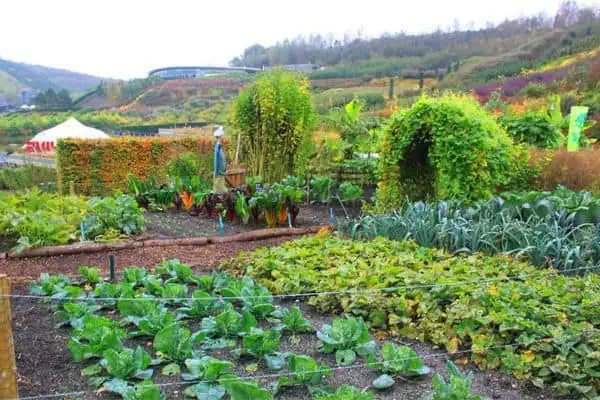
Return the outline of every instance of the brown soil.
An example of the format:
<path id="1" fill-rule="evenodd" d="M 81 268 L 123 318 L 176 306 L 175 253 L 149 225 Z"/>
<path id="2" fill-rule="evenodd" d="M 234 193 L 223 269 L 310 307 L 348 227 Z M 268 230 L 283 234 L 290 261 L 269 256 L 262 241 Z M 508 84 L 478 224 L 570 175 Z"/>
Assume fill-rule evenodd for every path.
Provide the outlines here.
<path id="1" fill-rule="evenodd" d="M 258 241 L 246 242 L 237 242 L 222 244 L 214 244 L 202 246 L 182 246 L 130 249 L 111 252 L 115 257 L 116 270 L 117 276 L 123 268 L 133 265 L 148 267 L 152 267 L 159 263 L 166 258 L 171 259 L 176 258 L 189 265 L 202 268 L 208 268 L 216 266 L 219 260 L 232 257 L 243 251 L 249 251 L 258 247 L 269 246 L 275 246 L 283 242 L 299 238 L 289 236 Z M 49 257 L 44 257 L 21 259 L 0 259 L 0 272 L 14 278 L 37 279 L 42 272 L 68 274 L 76 274 L 78 266 L 96 266 L 102 269 L 104 275 L 108 275 L 109 271 L 108 262 L 109 253 L 94 253 Z"/>
<path id="2" fill-rule="evenodd" d="M 164 213 L 150 212 L 145 213 L 145 217 L 147 225 L 147 235 L 157 239 L 215 236 L 219 235 L 218 225 L 216 218 L 209 219 L 204 216 L 193 216 L 186 212 L 172 209 Z M 328 224 L 329 220 L 329 207 L 318 205 L 302 206 L 296 222 L 295 227 L 305 227 Z M 225 235 L 230 235 L 250 231 L 254 229 L 262 229 L 266 227 L 262 221 L 256 226 L 251 223 L 244 225 L 241 220 L 236 219 L 234 222 L 224 221 L 224 227 Z M 344 214 L 340 207 L 335 206 L 334 209 L 334 217 L 338 218 L 342 218 Z M 358 209 L 352 209 L 352 213 L 357 213 Z M 287 221 L 282 227 L 288 227 Z"/>

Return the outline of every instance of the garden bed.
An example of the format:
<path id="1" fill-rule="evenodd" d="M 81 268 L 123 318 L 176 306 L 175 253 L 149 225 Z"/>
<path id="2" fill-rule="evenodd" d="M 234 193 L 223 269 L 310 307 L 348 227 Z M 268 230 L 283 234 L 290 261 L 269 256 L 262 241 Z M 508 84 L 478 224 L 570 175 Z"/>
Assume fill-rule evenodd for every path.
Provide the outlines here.
<path id="1" fill-rule="evenodd" d="M 166 212 L 147 212 L 144 214 L 147 226 L 147 230 L 146 234 L 156 239 L 179 238 L 207 236 L 217 236 L 220 234 L 218 228 L 217 220 L 205 218 L 204 216 L 193 216 L 186 212 L 172 209 Z M 330 208 L 324 205 L 309 205 L 301 207 L 295 227 L 306 227 L 324 225 L 329 224 Z M 233 222 L 224 221 L 224 231 L 225 235 L 230 235 L 265 228 L 265 224 L 254 225 L 250 222 L 249 224 L 244 224 L 237 220 Z M 332 206 L 335 219 L 346 217 L 340 205 Z M 360 207 L 346 208 L 350 216 L 355 217 L 360 214 Z M 282 227 L 288 227 L 287 223 Z"/>
<path id="2" fill-rule="evenodd" d="M 53 328 L 58 318 L 52 317 L 51 306 L 27 300 L 14 300 L 12 305 L 13 329 L 17 362 L 20 396 L 35 396 L 39 394 L 82 392 L 87 393 L 74 395 L 68 398 L 87 399 L 115 399 L 119 397 L 107 393 L 95 394 L 86 382 L 88 378 L 81 375 L 82 364 L 74 363 L 67 347 L 70 332 L 68 328 Z M 481 371 L 474 368 L 466 367 L 474 373 L 473 392 L 483 395 L 491 399 L 518 400 L 527 398 L 544 399 L 554 399 L 551 394 L 532 387 L 509 376 L 492 371 Z M 318 340 L 315 333 L 297 334 L 298 341 L 290 340 L 290 334 L 283 334 L 280 345 L 280 351 L 311 355 L 318 362 L 324 362 L 329 366 L 335 366 L 335 356 L 322 354 L 318 349 Z M 398 381 L 392 389 L 377 393 L 376 399 L 422 399 L 423 395 L 431 390 L 431 375 L 422 380 Z M 372 380 L 378 376 L 376 371 L 362 367 L 334 371 L 333 375 L 325 379 L 325 383 L 333 386 L 350 385 L 360 388 L 370 387 Z M 457 359 L 429 344 L 395 338 L 394 343 L 409 345 L 421 355 L 440 354 L 440 357 L 426 359 L 425 364 L 432 369 L 432 374 L 438 372 L 445 377 L 447 376 L 446 359 Z M 154 383 L 169 383 L 173 385 L 162 387 L 167 399 L 184 399 L 183 392 L 185 385 L 174 385 L 180 382 L 180 377 L 169 378 L 155 373 Z M 315 328 L 320 328 L 323 324 L 331 322 L 332 315 L 319 313 L 302 303 L 287 302 L 282 304 L 289 307 L 298 304 L 306 317 Z M 251 359 L 243 359 L 240 363 L 230 357 L 227 351 L 217 351 L 211 355 L 220 359 L 233 361 L 236 365 L 235 373 L 241 376 L 253 376 L 268 373 L 264 371 L 249 372 L 244 368 L 255 362 Z M 306 400 L 313 398 L 304 387 L 285 389 L 280 398 Z M 138 339 L 124 343 L 129 347 L 142 346 L 152 354 L 152 341 Z M 25 288 L 16 288 L 13 294 L 29 294 Z M 264 379 L 259 382 L 262 387 L 266 387 L 274 379 Z M 357 364 L 365 361 L 357 359 Z"/>

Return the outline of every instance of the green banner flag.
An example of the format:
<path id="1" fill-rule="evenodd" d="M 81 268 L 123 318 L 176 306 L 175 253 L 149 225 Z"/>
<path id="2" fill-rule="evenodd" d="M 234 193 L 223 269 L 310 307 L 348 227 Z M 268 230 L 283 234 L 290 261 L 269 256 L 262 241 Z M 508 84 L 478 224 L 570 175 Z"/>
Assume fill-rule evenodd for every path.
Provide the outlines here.
<path id="1" fill-rule="evenodd" d="M 589 108 L 580 106 L 571 107 L 571 109 L 568 134 L 567 149 L 570 152 L 575 152 L 579 150 L 580 139 L 583 129 Z"/>

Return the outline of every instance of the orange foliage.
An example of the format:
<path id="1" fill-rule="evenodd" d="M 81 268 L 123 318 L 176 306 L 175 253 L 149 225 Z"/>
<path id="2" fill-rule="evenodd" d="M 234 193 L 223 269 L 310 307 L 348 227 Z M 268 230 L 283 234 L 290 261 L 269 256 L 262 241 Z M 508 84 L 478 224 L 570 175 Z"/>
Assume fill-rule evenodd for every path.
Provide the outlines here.
<path id="1" fill-rule="evenodd" d="M 60 192 L 67 192 L 71 181 L 77 193 L 88 195 L 104 195 L 114 190 L 126 190 L 128 177 L 130 173 L 141 179 L 145 179 L 152 176 L 159 182 L 166 182 L 166 166 L 169 160 L 179 154 L 186 152 L 193 152 L 202 157 L 206 157 L 209 166 L 212 158 L 214 139 L 210 138 L 191 137 L 174 139 L 170 138 L 140 138 L 128 137 L 108 140 L 88 140 L 84 141 L 73 139 L 60 140 L 57 146 L 58 187 Z"/>
<path id="2" fill-rule="evenodd" d="M 585 190 L 597 193 L 600 188 L 600 154 L 600 150 L 592 149 L 575 152 L 568 152 L 564 149 L 554 151 L 537 149 L 532 151 L 531 163 L 537 165 L 541 164 L 543 168 L 539 177 L 540 189 L 547 190 L 552 190 L 561 185 L 575 191 Z"/>

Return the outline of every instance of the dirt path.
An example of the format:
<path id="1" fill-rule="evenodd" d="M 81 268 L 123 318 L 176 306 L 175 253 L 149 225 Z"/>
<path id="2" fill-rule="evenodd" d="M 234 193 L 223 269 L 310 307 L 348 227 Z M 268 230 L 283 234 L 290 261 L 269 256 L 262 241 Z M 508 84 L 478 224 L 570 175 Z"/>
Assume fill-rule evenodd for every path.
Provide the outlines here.
<path id="1" fill-rule="evenodd" d="M 134 265 L 148 267 L 152 267 L 159 263 L 166 258 L 172 259 L 176 258 L 187 264 L 201 269 L 215 267 L 221 259 L 230 258 L 243 251 L 249 251 L 259 247 L 268 246 L 274 246 L 300 237 L 284 237 L 248 242 L 236 242 L 221 244 L 214 244 L 202 246 L 177 246 L 169 247 L 129 249 L 112 252 L 115 256 L 116 270 L 117 274 L 124 268 Z M 45 257 L 21 259 L 0 259 L 0 272 L 23 281 L 33 279 L 37 279 L 42 272 L 68 274 L 76 274 L 78 266 L 96 266 L 102 269 L 104 275 L 109 274 L 108 259 L 109 253 L 93 253 L 51 257 Z"/>

